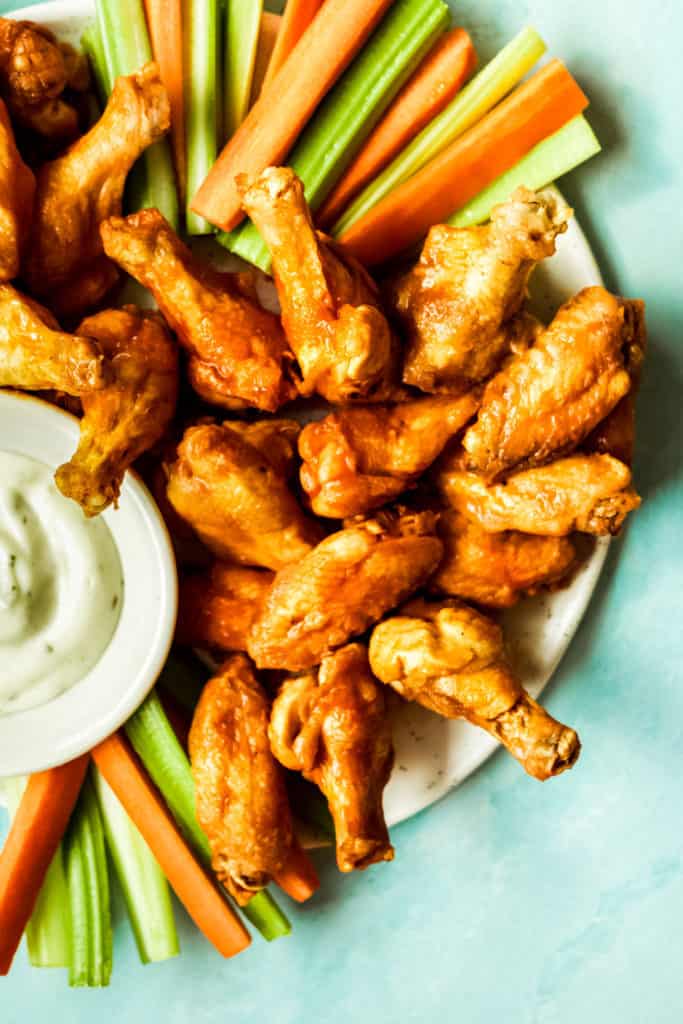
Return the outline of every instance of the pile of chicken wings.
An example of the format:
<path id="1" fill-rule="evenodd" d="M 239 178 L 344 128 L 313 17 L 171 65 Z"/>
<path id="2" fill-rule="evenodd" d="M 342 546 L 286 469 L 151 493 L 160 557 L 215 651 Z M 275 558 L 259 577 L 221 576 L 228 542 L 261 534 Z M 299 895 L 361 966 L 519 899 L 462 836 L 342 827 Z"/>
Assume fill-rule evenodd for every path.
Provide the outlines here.
<path id="1" fill-rule="evenodd" d="M 295 840 L 282 767 L 300 773 L 322 790 L 335 823 L 338 867 L 345 872 L 394 857 L 381 805 L 393 760 L 389 707 L 396 694 L 448 718 L 465 718 L 499 739 L 532 777 L 544 780 L 572 766 L 580 751 L 577 734 L 554 719 L 525 692 L 508 659 L 495 611 L 571 578 L 586 546 L 577 536 L 615 534 L 640 501 L 631 483 L 634 405 L 645 345 L 644 306 L 593 286 L 566 303 L 546 327 L 526 309 L 527 286 L 536 264 L 552 255 L 570 214 L 553 195 L 518 189 L 481 228 L 433 227 L 414 266 L 379 285 L 337 245 L 315 230 L 300 181 L 288 167 L 268 168 L 254 180 L 238 179 L 244 207 L 269 246 L 281 316 L 262 308 L 254 274 L 221 272 L 196 257 L 154 208 L 121 216 L 124 181 L 138 156 L 169 129 L 169 103 L 154 64 L 117 81 L 102 118 L 54 158 L 29 168 L 19 153 L 10 118 L 37 131 L 49 108 L 57 118 L 74 58 L 38 27 L 0 22 L 0 261 L 0 386 L 39 391 L 81 414 L 81 440 L 73 458 L 56 472 L 56 485 L 91 517 L 116 503 L 126 469 L 135 462 L 153 486 L 175 544 L 182 580 L 177 642 L 210 650 L 221 663 L 197 706 L 189 746 L 197 790 L 197 813 L 211 843 L 216 872 L 238 901 L 245 902 L 283 868 Z M 158 311 L 104 305 L 126 273 L 150 292 Z M 50 56 L 31 93 L 16 56 L 18 46 Z M 279 417 L 295 399 L 296 419 Z"/>

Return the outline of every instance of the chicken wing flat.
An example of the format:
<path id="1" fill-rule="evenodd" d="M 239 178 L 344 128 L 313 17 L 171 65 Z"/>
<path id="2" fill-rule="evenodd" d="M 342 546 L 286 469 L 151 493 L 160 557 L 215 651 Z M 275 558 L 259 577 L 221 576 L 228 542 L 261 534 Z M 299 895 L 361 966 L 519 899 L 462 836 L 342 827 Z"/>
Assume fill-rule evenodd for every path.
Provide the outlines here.
<path id="1" fill-rule="evenodd" d="M 19 274 L 21 259 L 27 240 L 31 222 L 35 189 L 35 179 L 33 173 L 24 162 L 17 148 L 11 123 L 4 103 L 0 99 L 0 282 L 11 280 Z"/>
<path id="2" fill-rule="evenodd" d="M 438 483 L 443 496 L 452 507 L 478 523 L 485 530 L 495 534 L 509 529 L 544 536 L 562 536 L 577 531 L 599 536 L 618 533 L 627 515 L 640 506 L 640 499 L 631 485 L 631 472 L 628 466 L 609 455 L 592 454 L 570 456 L 547 465 L 514 474 L 503 483 L 491 484 L 476 474 L 457 469 L 440 473 Z"/>
<path id="3" fill-rule="evenodd" d="M 274 577 L 272 572 L 216 561 L 208 571 L 181 576 L 179 592 L 179 613 L 175 640 L 179 643 L 203 648 L 227 651 L 246 651 L 248 631 L 261 611 Z"/>
<path id="4" fill-rule="evenodd" d="M 487 226 L 464 228 L 439 225 L 431 228 L 418 263 L 394 288 L 394 306 L 409 335 L 403 373 L 403 382 L 429 392 L 466 390 L 497 370 L 517 330 L 514 321 L 525 299 L 528 281 L 537 262 L 554 254 L 556 237 L 567 229 L 569 211 L 560 207 L 553 193 L 537 194 L 520 187 L 507 202 L 496 207 Z"/>
<path id="5" fill-rule="evenodd" d="M 444 545 L 444 557 L 430 583 L 430 590 L 489 607 L 504 608 L 516 604 L 521 597 L 532 595 L 542 588 L 556 584 L 567 577 L 577 562 L 576 548 L 569 537 L 535 536 L 511 530 L 500 533 L 489 533 L 480 525 L 454 509 L 447 509 L 439 513 L 438 533 Z"/>
<path id="6" fill-rule="evenodd" d="M 97 342 L 92 339 L 64 333 L 51 313 L 33 300 L 19 292 L 8 283 L 0 284 L 0 387 L 34 390 L 57 390 L 73 396 L 81 396 L 104 387 L 108 380 L 108 368 Z"/>
<path id="7" fill-rule="evenodd" d="M 369 669 L 367 650 L 362 644 L 351 644 L 324 658 L 317 672 L 285 680 L 273 705 L 269 733 L 272 751 L 286 768 L 298 771 L 319 787 L 326 798 L 335 824 L 337 863 L 342 872 L 363 869 L 376 862 L 394 859 L 383 811 L 382 796 L 393 766 L 392 736 L 384 695 Z"/>
<path id="8" fill-rule="evenodd" d="M 103 225 L 101 231 L 105 252 L 133 277 L 151 291 L 159 307 L 189 354 L 188 375 L 194 390 L 209 403 L 237 410 L 249 406 L 272 412 L 296 395 L 296 388 L 289 376 L 289 366 L 294 361 L 277 317 L 261 308 L 255 301 L 241 293 L 231 279 L 238 276 L 213 273 L 195 262 L 189 250 L 158 211 L 146 210 L 123 218 L 112 218 Z"/>
<path id="9" fill-rule="evenodd" d="M 583 447 L 587 450 L 611 455 L 628 465 L 632 466 L 635 442 L 635 418 L 637 394 L 639 390 L 647 340 L 644 320 L 641 316 L 639 329 L 635 331 L 631 343 L 625 348 L 625 366 L 631 380 L 631 388 L 628 394 L 622 398 L 609 415 L 589 435 Z"/>
<path id="10" fill-rule="evenodd" d="M 231 656 L 204 688 L 194 716 L 189 738 L 189 750 L 196 789 L 197 818 L 209 841 L 214 871 L 238 903 L 244 906 L 254 894 L 264 888 L 285 865 L 292 847 L 292 824 L 282 770 L 271 752 L 268 737 L 269 702 L 246 657 L 240 654 Z"/>
<path id="11" fill-rule="evenodd" d="M 632 346 L 642 347 L 644 332 L 643 303 L 616 298 L 601 287 L 586 288 L 561 308 L 551 325 L 528 350 L 517 355 L 487 385 L 476 423 L 468 429 L 464 439 L 468 468 L 494 480 L 513 469 L 542 464 L 577 447 L 631 389 L 631 379 L 625 364 L 625 355 Z"/>
<path id="12" fill-rule="evenodd" d="M 463 718 L 484 729 L 503 743 L 531 776 L 543 781 L 572 767 L 579 755 L 580 745 L 576 732 L 556 721 L 528 695 L 512 671 L 505 653 L 502 630 L 497 624 L 465 605 L 453 600 L 432 604 L 417 599 L 375 628 L 370 641 L 370 661 L 373 673 L 409 701 L 415 701 L 447 718 Z"/>
<path id="13" fill-rule="evenodd" d="M 118 280 L 118 269 L 104 254 L 99 230 L 101 223 L 109 217 L 120 213 L 124 187 L 128 173 L 143 151 L 166 133 L 170 125 L 169 100 L 155 64 L 149 63 L 135 74 L 117 79 L 105 111 L 94 127 L 57 159 L 43 165 L 38 174 L 34 218 L 25 275 L 31 291 L 43 299 L 59 314 L 77 315 L 97 303 Z"/>
<path id="14" fill-rule="evenodd" d="M 318 664 L 326 654 L 360 634 L 422 585 L 436 568 L 444 550 L 435 534 L 436 518 L 432 513 L 404 514 L 384 511 L 375 519 L 361 521 L 327 537 L 305 557 L 278 573 L 267 596 L 261 613 L 252 626 L 248 640 L 248 652 L 260 668 L 281 668 L 299 672 Z"/>
<path id="15" fill-rule="evenodd" d="M 126 470 L 163 437 L 174 415 L 177 400 L 179 372 L 177 346 L 159 315 L 127 306 L 121 309 L 105 310 L 84 320 L 78 329 L 81 334 L 96 339 L 109 362 L 113 379 L 107 388 L 82 398 L 83 413 L 79 447 L 69 462 L 58 468 L 54 479 L 62 493 L 80 504 L 86 516 L 95 516 L 117 500 Z"/>
<path id="16" fill-rule="evenodd" d="M 270 167 L 255 182 L 242 181 L 243 206 L 261 233 L 270 250 L 286 335 L 298 361 L 303 379 L 302 394 L 318 393 L 332 403 L 345 404 L 352 400 L 387 400 L 392 390 L 396 358 L 396 341 L 380 306 L 378 293 L 373 281 L 360 265 L 344 256 L 331 240 L 315 231 L 304 196 L 302 183 L 291 169 Z"/>
<path id="17" fill-rule="evenodd" d="M 192 526 L 202 541 L 216 557 L 248 565 L 259 566 L 276 570 L 304 558 L 318 541 L 321 533 L 316 523 L 305 515 L 282 475 L 264 455 L 227 426 L 207 423 L 188 428 L 177 451 L 177 457 L 167 468 L 167 496 L 175 511 Z"/>
<path id="18" fill-rule="evenodd" d="M 225 425 L 236 433 L 268 459 L 280 475 L 287 479 L 294 477 L 298 464 L 297 443 L 301 430 L 301 424 L 293 420 L 272 418 L 252 421 L 226 420 Z"/>
<path id="19" fill-rule="evenodd" d="M 387 503 L 410 487 L 438 456 L 445 445 L 477 412 L 479 397 L 475 392 L 458 397 L 426 397 L 396 405 L 357 406 L 343 409 L 305 427 L 299 440 L 299 449 L 303 462 L 300 473 L 302 485 L 309 497 L 313 511 L 320 516 L 344 518 L 367 512 Z"/>

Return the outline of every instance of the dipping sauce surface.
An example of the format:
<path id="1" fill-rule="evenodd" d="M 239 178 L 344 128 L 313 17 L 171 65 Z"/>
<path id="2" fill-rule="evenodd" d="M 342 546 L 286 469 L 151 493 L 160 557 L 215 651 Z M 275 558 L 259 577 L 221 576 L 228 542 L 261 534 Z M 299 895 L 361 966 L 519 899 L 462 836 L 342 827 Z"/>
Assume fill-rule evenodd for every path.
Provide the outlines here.
<path id="1" fill-rule="evenodd" d="M 97 662 L 111 640 L 119 618 L 123 596 L 122 573 L 116 546 L 104 519 L 87 520 L 78 505 L 61 495 L 54 484 L 52 469 L 26 456 L 0 451 L 0 715 L 46 703 L 82 679 Z"/>

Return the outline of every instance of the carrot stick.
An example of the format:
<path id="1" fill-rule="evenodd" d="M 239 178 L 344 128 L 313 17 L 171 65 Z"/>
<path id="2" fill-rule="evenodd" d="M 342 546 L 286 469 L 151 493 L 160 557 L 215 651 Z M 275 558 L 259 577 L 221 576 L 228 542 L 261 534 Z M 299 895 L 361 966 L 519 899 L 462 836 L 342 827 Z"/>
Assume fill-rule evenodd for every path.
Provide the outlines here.
<path id="1" fill-rule="evenodd" d="M 5 844 L 0 854 L 0 976 L 8 973 L 15 953 L 32 913 L 46 874 L 65 831 L 80 791 L 89 762 L 89 755 L 85 755 L 65 765 L 32 775 L 25 790 Z"/>
<path id="2" fill-rule="evenodd" d="M 281 27 L 282 16 L 264 10 L 261 17 L 260 32 L 252 80 L 250 107 L 254 105 L 260 94 L 265 83 L 266 75 L 268 71 Z"/>
<path id="3" fill-rule="evenodd" d="M 276 876 L 275 881 L 285 893 L 298 902 L 305 902 L 320 888 L 320 881 L 314 866 L 308 855 L 295 839 L 288 863 L 280 873 Z"/>
<path id="4" fill-rule="evenodd" d="M 589 102 L 562 62 L 555 59 L 540 70 L 479 122 L 348 228 L 339 238 L 348 252 L 367 265 L 379 264 L 420 240 L 431 226 L 445 220 L 513 166 L 536 145 L 583 111 Z"/>
<path id="5" fill-rule="evenodd" d="M 264 84 L 266 87 L 280 69 L 295 46 L 318 12 L 324 0 L 287 0 L 283 13 L 280 33 L 267 68 Z"/>
<path id="6" fill-rule="evenodd" d="M 223 230 L 230 231 L 244 218 L 235 180 L 237 174 L 257 175 L 270 165 L 282 162 L 320 101 L 353 58 L 393 0 L 325 0 L 324 4 L 280 69 L 267 86 L 241 126 L 226 146 L 190 205 L 195 212 Z"/>
<path id="7" fill-rule="evenodd" d="M 476 67 L 476 52 L 468 33 L 463 28 L 455 28 L 444 36 L 427 56 L 400 92 L 316 217 L 316 221 L 323 229 L 331 226 L 351 201 L 393 158 L 410 141 L 450 102 Z"/>
<path id="8" fill-rule="evenodd" d="M 200 930 L 223 956 L 229 957 L 238 953 L 250 944 L 248 933 L 197 861 L 179 832 L 169 812 L 124 737 L 117 733 L 97 746 L 92 753 L 95 763 L 148 844 L 177 895 Z"/>
<path id="9" fill-rule="evenodd" d="M 144 0 L 147 22 L 154 58 L 158 64 L 162 81 L 168 92 L 171 109 L 171 139 L 180 194 L 184 197 L 186 190 L 186 162 L 183 63 L 182 20 L 181 0 Z"/>

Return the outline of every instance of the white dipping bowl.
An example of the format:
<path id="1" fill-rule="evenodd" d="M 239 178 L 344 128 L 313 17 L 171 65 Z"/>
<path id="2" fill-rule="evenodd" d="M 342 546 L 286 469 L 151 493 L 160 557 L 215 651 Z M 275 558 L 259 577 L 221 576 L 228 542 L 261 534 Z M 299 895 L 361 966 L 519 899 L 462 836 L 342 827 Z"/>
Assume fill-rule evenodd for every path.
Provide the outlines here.
<path id="1" fill-rule="evenodd" d="M 128 470 L 123 484 L 118 509 L 109 509 L 102 515 L 117 548 L 123 576 L 122 605 L 118 623 L 107 648 L 93 668 L 80 680 L 63 693 L 43 705 L 0 716 L 0 777 L 32 773 L 62 764 L 84 753 L 120 727 L 132 714 L 152 688 L 166 660 L 173 637 L 177 612 L 177 572 L 171 544 L 163 519 L 151 495 L 137 475 Z M 0 391 L 0 450 L 25 455 L 55 468 L 69 459 L 78 445 L 79 429 L 77 418 L 35 397 L 8 391 Z"/>

